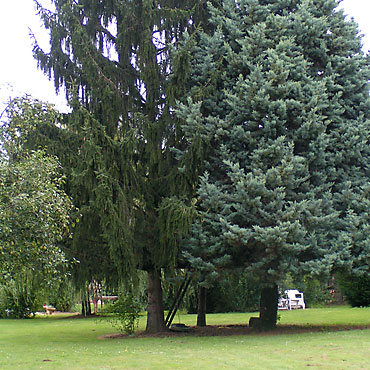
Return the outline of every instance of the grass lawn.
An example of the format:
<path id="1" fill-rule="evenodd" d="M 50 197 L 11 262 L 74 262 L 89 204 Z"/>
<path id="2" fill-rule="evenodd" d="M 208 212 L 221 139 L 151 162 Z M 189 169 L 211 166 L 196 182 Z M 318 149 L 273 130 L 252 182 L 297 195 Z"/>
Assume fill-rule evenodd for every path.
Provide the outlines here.
<path id="1" fill-rule="evenodd" d="M 31 320 L 0 320 L 0 369 L 145 369 L 304 369 L 308 367 L 322 369 L 370 369 L 370 329 L 359 330 L 333 331 L 323 328 L 321 332 L 313 332 L 294 334 L 260 334 L 231 336 L 197 337 L 187 335 L 178 337 L 99 339 L 99 336 L 116 332 L 107 320 L 95 318 L 80 319 L 53 317 Z M 293 324 L 309 326 L 322 325 L 370 325 L 370 308 L 334 307 L 280 312 L 281 317 L 280 324 Z M 246 324 L 252 314 L 215 314 L 207 316 L 207 323 L 211 325 L 232 324 Z M 181 315 L 174 320 L 191 325 L 195 325 L 196 315 Z M 143 318 L 138 329 L 143 329 L 145 324 Z"/>

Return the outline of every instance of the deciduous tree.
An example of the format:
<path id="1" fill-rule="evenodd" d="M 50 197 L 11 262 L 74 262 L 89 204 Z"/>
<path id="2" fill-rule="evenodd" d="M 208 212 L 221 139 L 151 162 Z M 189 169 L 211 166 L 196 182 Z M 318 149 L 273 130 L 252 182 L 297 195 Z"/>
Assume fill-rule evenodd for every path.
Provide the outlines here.
<path id="1" fill-rule="evenodd" d="M 2 123 L 1 133 L 0 182 L 0 268 L 2 272 L 0 280 L 9 278 L 14 274 L 22 270 L 31 270 L 48 278 L 58 275 L 59 269 L 65 265 L 67 261 L 59 243 L 70 234 L 70 214 L 72 207 L 70 199 L 63 190 L 64 177 L 61 173 L 59 162 L 55 157 L 47 156 L 42 150 L 34 151 L 25 151 L 20 142 L 17 129 L 9 130 L 8 121 Z M 12 120 L 14 112 L 9 108 L 8 120 Z"/>

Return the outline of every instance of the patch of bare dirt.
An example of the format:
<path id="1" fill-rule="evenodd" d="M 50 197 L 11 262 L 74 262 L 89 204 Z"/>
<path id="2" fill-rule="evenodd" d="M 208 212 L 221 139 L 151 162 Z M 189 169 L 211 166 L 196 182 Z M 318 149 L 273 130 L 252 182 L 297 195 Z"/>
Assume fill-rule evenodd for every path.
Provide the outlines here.
<path id="1" fill-rule="evenodd" d="M 208 325 L 205 327 L 190 327 L 188 332 L 177 332 L 169 331 L 151 334 L 146 333 L 145 331 L 136 333 L 130 336 L 126 334 L 119 333 L 100 336 L 99 339 L 135 338 L 152 338 L 175 337 L 194 336 L 198 337 L 207 336 L 233 336 L 244 335 L 265 336 L 289 334 L 295 334 L 313 332 L 328 332 L 337 331 L 370 329 L 370 325 L 364 326 L 349 325 L 327 326 L 310 326 L 288 325 L 279 325 L 273 330 L 265 332 L 258 331 L 257 329 L 252 328 L 247 325 Z"/>
<path id="2" fill-rule="evenodd" d="M 78 312 L 75 313 L 71 313 L 71 315 L 69 316 L 65 316 L 64 319 L 82 319 L 97 318 L 103 316 L 98 314 L 83 315 Z"/>
<path id="3" fill-rule="evenodd" d="M 47 316 L 45 317 L 54 316 L 59 316 L 65 318 L 75 318 L 82 315 L 79 314 L 79 312 L 70 312 L 54 311 L 51 315 L 46 313 L 47 312 L 36 312 L 36 316 L 40 316 L 42 317 Z"/>

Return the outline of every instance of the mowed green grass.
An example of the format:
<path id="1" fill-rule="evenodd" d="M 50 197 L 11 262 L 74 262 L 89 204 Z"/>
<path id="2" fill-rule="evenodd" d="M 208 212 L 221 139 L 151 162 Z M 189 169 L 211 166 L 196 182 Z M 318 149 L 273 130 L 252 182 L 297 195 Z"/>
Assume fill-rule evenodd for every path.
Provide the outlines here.
<path id="1" fill-rule="evenodd" d="M 331 331 L 329 326 L 370 325 L 370 308 L 335 307 L 280 312 L 281 318 L 279 325 L 292 324 L 307 326 L 325 325 L 321 332 L 314 332 L 291 334 L 262 334 L 217 337 L 196 337 L 188 335 L 178 337 L 99 339 L 99 336 L 116 332 L 107 320 L 98 318 L 76 319 L 58 318 L 54 317 L 31 320 L 0 320 L 0 369 L 148 369 L 304 369 L 308 368 L 327 369 L 370 369 L 370 329 L 358 330 Z M 252 314 L 236 314 L 215 314 L 207 316 L 207 323 L 211 325 L 234 324 L 246 324 Z M 181 315 L 176 317 L 175 322 L 180 321 L 189 325 L 195 325 L 196 315 Z M 140 330 L 145 326 L 144 317 L 140 323 Z"/>

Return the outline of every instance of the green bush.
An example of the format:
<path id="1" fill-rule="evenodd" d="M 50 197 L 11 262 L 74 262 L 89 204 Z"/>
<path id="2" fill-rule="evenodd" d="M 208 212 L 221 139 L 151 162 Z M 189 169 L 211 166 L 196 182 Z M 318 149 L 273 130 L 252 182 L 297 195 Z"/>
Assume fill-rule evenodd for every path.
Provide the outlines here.
<path id="1" fill-rule="evenodd" d="M 243 272 L 227 272 L 223 280 L 207 291 L 207 312 L 211 313 L 232 312 L 253 312 L 258 310 L 260 295 L 260 283 Z"/>
<path id="2" fill-rule="evenodd" d="M 312 307 L 321 306 L 330 303 L 331 299 L 330 293 L 326 279 L 321 280 L 315 277 L 312 277 L 307 275 L 302 278 L 297 279 L 290 274 L 288 274 L 283 281 L 279 284 L 279 288 L 281 292 L 290 289 L 296 289 L 300 291 L 304 294 L 304 298 L 306 307 Z"/>
<path id="3" fill-rule="evenodd" d="M 39 277 L 30 270 L 22 271 L 18 273 L 10 280 L 0 286 L 0 314 L 2 317 L 7 316 L 18 318 L 26 318 L 33 317 L 37 310 L 41 309 L 44 293 L 40 285 Z"/>
<path id="4" fill-rule="evenodd" d="M 370 276 L 359 276 L 348 274 L 341 273 L 336 275 L 339 286 L 347 302 L 353 307 L 365 307 L 370 306 Z"/>
<path id="5" fill-rule="evenodd" d="M 138 325 L 141 310 L 141 306 L 138 300 L 130 293 L 124 295 L 120 295 L 118 300 L 115 302 L 106 306 L 104 309 L 105 312 L 112 313 L 111 320 L 112 325 L 118 329 L 122 333 L 133 334 Z"/>
<path id="6" fill-rule="evenodd" d="M 303 285 L 300 290 L 304 293 L 305 302 L 307 307 L 312 307 L 324 305 L 330 303 L 331 299 L 330 292 L 328 288 L 328 285 L 326 281 L 320 281 L 319 279 L 310 277 L 306 275 L 303 280 Z"/>
<path id="7" fill-rule="evenodd" d="M 75 295 L 76 297 L 75 289 L 70 281 L 64 279 L 63 281 L 59 282 L 48 290 L 48 304 L 53 306 L 59 311 L 66 312 L 70 312 L 72 307 L 75 302 Z"/>
<path id="8" fill-rule="evenodd" d="M 240 269 L 239 271 L 227 271 L 222 276 L 223 278 L 207 290 L 207 294 L 206 309 L 207 313 L 243 312 L 253 312 L 258 310 L 260 294 L 260 283 Z M 188 299 L 187 311 L 190 313 L 197 313 L 197 287 L 194 287 L 189 293 L 190 297 Z"/>

